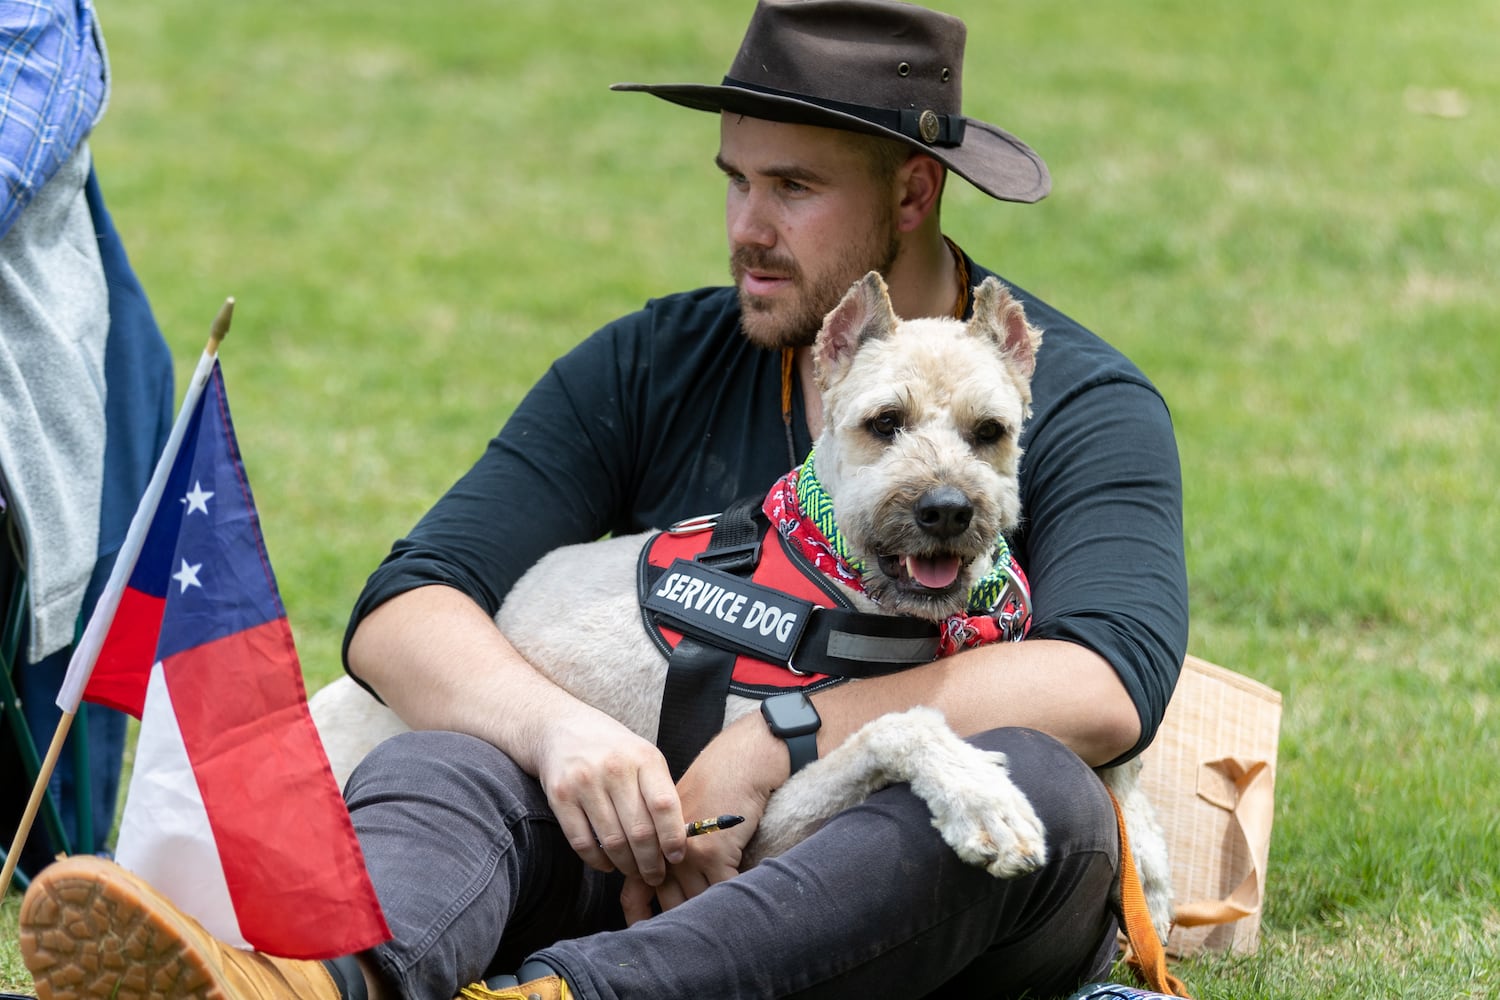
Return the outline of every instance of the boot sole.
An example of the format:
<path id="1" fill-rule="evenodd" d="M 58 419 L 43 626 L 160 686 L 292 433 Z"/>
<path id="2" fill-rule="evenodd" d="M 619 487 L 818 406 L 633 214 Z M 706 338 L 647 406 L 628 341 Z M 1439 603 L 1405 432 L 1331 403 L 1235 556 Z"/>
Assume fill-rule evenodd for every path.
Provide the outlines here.
<path id="1" fill-rule="evenodd" d="M 161 896 L 111 863 L 87 855 L 59 861 L 39 874 L 24 899 L 19 916 L 19 942 L 22 959 L 34 978 L 39 1000 L 228 1000 L 218 983 L 216 963 L 193 943 L 205 933 L 183 922 Z"/>

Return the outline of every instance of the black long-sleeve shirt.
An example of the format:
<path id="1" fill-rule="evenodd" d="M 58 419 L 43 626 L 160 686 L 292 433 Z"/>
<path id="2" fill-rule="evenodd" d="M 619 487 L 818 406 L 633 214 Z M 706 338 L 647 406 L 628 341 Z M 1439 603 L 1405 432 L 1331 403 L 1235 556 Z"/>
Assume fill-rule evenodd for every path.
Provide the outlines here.
<path id="1" fill-rule="evenodd" d="M 607 325 L 563 357 L 540 379 L 475 464 L 393 549 L 369 579 L 353 610 L 344 649 L 359 622 L 379 604 L 405 591 L 436 582 L 464 591 L 492 616 L 519 577 L 546 552 L 563 545 L 663 526 L 685 517 L 718 511 L 739 497 L 760 494 L 811 449 L 800 390 L 792 392 L 792 455 L 782 417 L 780 352 L 754 346 L 739 332 L 739 308 L 733 288 L 709 288 L 650 301 L 644 309 Z M 1139 711 L 1142 737 L 1130 757 L 1149 744 L 1166 708 L 1187 647 L 1188 611 L 1178 456 L 1167 406 L 1147 378 L 1117 350 L 1047 304 L 1016 288 L 1031 323 L 1045 331 L 1032 383 L 1033 415 L 1024 429 L 1021 474 L 1022 524 L 1008 541 L 1031 582 L 1034 605 L 1030 637 L 1069 640 L 1099 653 L 1114 667 Z M 975 286 L 990 273 L 969 261 Z"/>

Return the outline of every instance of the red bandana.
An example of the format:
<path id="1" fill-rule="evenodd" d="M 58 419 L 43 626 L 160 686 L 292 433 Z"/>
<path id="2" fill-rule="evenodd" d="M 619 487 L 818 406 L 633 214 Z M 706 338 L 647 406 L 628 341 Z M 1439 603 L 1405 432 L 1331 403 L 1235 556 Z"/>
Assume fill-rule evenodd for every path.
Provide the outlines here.
<path id="1" fill-rule="evenodd" d="M 762 509 L 776 530 L 821 571 L 858 592 L 865 592 L 861 574 L 843 558 L 810 518 L 804 516 L 798 499 L 797 482 L 800 466 L 785 475 L 771 488 Z M 1029 585 L 1017 560 L 1010 554 L 1010 576 L 1022 593 L 1013 588 L 1004 591 L 1001 605 L 993 611 L 954 615 L 943 621 L 938 656 L 947 656 L 962 649 L 1004 640 L 1019 641 L 1030 627 L 1030 604 Z"/>

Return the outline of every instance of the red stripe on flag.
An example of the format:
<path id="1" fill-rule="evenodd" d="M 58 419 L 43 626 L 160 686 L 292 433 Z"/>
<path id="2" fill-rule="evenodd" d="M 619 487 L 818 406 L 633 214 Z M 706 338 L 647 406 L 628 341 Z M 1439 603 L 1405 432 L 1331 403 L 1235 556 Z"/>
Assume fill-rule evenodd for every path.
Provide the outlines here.
<path id="1" fill-rule="evenodd" d="M 83 694 L 85 700 L 118 709 L 140 719 L 142 713 L 151 669 L 156 660 L 156 650 L 166 601 L 127 586 L 104 640 Z"/>
<path id="2" fill-rule="evenodd" d="M 389 933 L 368 876 L 353 827 L 312 722 L 288 624 L 281 618 L 163 660 L 165 679 L 215 839 L 243 935 L 258 950 L 290 958 L 321 958 L 355 953 L 389 939 Z"/>

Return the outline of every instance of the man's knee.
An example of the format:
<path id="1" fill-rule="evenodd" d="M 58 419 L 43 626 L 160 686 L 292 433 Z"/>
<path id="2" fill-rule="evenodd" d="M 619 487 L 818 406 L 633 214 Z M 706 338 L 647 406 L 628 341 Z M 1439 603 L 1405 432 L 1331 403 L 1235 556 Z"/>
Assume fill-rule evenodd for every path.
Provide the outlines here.
<path id="1" fill-rule="evenodd" d="M 1016 726 L 982 732 L 969 740 L 983 749 L 1005 753 L 1009 778 L 1025 793 L 1047 831 L 1048 852 L 1077 852 L 1102 851 L 1112 859 L 1118 855 L 1118 833 L 1107 791 L 1094 770 L 1059 740 L 1036 730 Z"/>

